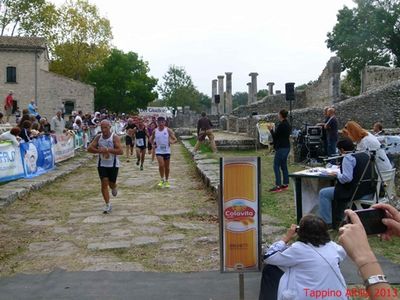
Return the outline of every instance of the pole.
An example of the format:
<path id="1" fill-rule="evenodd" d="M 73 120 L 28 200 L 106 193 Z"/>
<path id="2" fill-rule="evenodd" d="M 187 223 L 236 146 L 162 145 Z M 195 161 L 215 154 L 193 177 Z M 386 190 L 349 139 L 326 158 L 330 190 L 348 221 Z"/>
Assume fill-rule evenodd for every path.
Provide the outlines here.
<path id="1" fill-rule="evenodd" d="M 290 100 L 289 116 L 289 121 L 292 128 L 293 119 L 292 116 L 292 100 Z"/>
<path id="2" fill-rule="evenodd" d="M 244 300 L 244 273 L 239 273 L 239 298 L 240 300 Z"/>

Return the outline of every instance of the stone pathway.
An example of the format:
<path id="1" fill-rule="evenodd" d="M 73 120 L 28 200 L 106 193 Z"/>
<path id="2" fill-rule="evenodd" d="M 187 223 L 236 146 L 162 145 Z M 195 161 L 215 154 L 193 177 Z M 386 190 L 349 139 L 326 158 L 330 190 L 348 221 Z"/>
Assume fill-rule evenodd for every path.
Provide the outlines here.
<path id="1" fill-rule="evenodd" d="M 5 276 L 17 273 L 29 273 L 48 272 L 58 268 L 70 271 L 94 271 L 99 270 L 122 271 L 185 271 L 219 270 L 217 204 L 211 193 L 207 191 L 190 163 L 190 159 L 184 157 L 185 149 L 179 144 L 175 144 L 172 150 L 170 189 L 163 189 L 156 187 L 159 179 L 157 162 L 152 163 L 147 157 L 144 168 L 141 172 L 132 159 L 129 163 L 123 157 L 118 180 L 119 190 L 117 198 L 112 198 L 113 212 L 107 216 L 102 213 L 103 202 L 100 191 L 100 185 L 95 160 L 70 174 L 0 210 L 0 275 Z"/>

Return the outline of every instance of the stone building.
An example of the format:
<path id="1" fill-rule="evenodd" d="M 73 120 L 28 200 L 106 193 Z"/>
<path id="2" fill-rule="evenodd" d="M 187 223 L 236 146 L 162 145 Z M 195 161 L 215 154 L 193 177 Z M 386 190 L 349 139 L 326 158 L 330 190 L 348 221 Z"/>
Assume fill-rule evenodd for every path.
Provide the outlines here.
<path id="1" fill-rule="evenodd" d="M 84 112 L 93 112 L 94 108 L 94 87 L 72 79 L 50 72 L 49 71 L 49 57 L 45 39 L 36 37 L 0 37 L 0 98 L 3 97 L 2 101 L 1 110 L 3 109 L 3 100 L 11 89 L 14 93 L 14 97 L 20 110 L 27 108 L 31 100 L 35 100 L 40 114 L 48 118 L 53 117 L 58 109 L 64 108 L 67 115 L 74 110 L 81 110 Z"/>

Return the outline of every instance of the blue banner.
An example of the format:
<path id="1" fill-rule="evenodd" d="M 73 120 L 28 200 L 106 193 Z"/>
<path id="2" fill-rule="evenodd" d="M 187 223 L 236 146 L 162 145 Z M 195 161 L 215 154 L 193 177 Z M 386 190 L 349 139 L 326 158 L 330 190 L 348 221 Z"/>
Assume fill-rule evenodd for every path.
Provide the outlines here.
<path id="1" fill-rule="evenodd" d="M 55 163 L 52 148 L 52 144 L 50 136 L 42 136 L 32 140 L 28 143 L 23 143 L 20 145 L 22 161 L 26 177 L 32 177 L 40 175 L 44 173 L 53 168 Z"/>
<path id="2" fill-rule="evenodd" d="M 24 177 L 24 170 L 21 159 L 21 154 L 18 146 L 14 146 L 11 142 L 0 142 L 0 182 L 4 182 L 13 180 Z"/>

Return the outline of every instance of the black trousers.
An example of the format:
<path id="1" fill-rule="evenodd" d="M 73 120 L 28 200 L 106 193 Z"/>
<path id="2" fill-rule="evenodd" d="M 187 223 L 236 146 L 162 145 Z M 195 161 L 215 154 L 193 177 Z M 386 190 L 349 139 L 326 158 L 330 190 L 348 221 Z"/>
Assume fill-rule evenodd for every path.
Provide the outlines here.
<path id="1" fill-rule="evenodd" d="M 273 265 L 271 265 L 265 264 L 263 268 L 261 282 L 259 297 L 259 300 L 276 300 L 277 298 L 278 289 L 281 276 L 285 273 L 278 267 Z"/>

